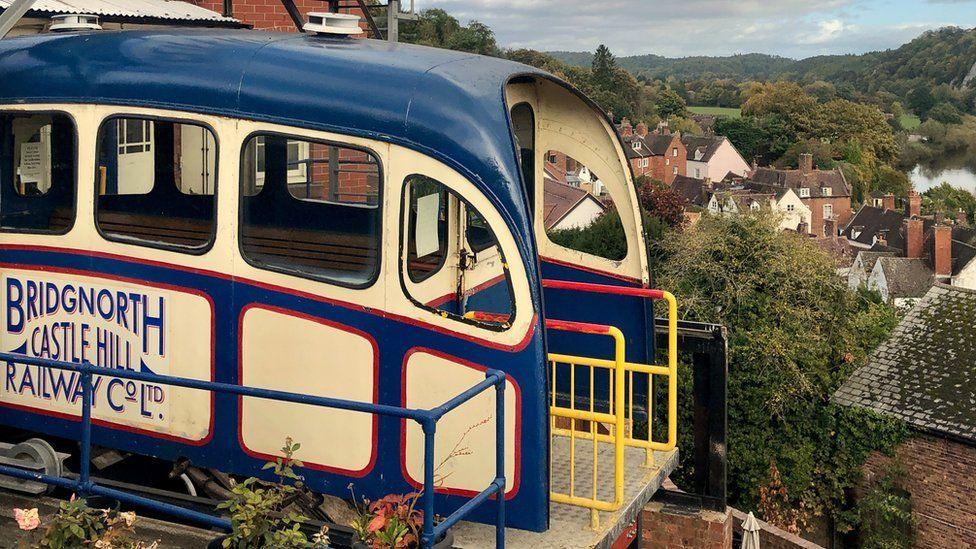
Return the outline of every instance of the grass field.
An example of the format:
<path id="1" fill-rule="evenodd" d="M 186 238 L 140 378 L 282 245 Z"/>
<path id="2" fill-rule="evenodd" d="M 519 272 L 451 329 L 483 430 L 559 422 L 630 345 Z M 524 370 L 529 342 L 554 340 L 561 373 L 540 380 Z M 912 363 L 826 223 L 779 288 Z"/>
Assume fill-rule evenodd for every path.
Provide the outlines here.
<path id="1" fill-rule="evenodd" d="M 741 117 L 741 110 L 737 108 L 711 107 L 712 106 L 689 106 L 688 108 L 691 113 L 708 115 L 725 116 L 733 118 L 737 118 Z"/>
<path id="2" fill-rule="evenodd" d="M 921 124 L 921 120 L 917 116 L 909 114 L 903 114 L 899 119 L 900 126 L 907 130 L 914 130 L 918 128 Z"/>

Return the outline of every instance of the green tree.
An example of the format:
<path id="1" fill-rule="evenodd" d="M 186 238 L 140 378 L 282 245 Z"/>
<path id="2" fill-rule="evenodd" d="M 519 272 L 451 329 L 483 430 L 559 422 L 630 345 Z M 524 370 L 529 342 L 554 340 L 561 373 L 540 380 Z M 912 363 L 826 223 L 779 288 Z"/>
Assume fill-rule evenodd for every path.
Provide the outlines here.
<path id="1" fill-rule="evenodd" d="M 935 105 L 935 100 L 929 86 L 923 84 L 910 91 L 907 96 L 907 104 L 914 112 L 918 116 L 923 119 L 927 117 L 928 113 Z"/>
<path id="2" fill-rule="evenodd" d="M 928 113 L 928 119 L 935 120 L 947 124 L 961 124 L 964 118 L 957 108 L 950 103 L 946 102 L 940 102 L 933 107 Z"/>
<path id="3" fill-rule="evenodd" d="M 869 352 L 887 337 L 897 321 L 897 313 L 872 294 L 851 292 L 835 274 L 835 261 L 809 239 L 779 229 L 777 216 L 764 212 L 756 215 L 706 216 L 692 228 L 669 234 L 663 239 L 666 259 L 657 266 L 657 285 L 677 295 L 682 319 L 721 323 L 729 329 L 729 399 L 728 482 L 731 502 L 750 508 L 756 507 L 760 487 L 768 484 L 770 465 L 775 462 L 794 504 L 805 513 L 824 513 L 849 529 L 856 520 L 846 495 L 858 482 L 861 466 L 871 450 L 888 448 L 902 439 L 904 427 L 880 417 L 835 406 L 830 397 L 852 370 L 865 362 Z M 681 455 L 690 456 L 689 447 Z"/>
<path id="4" fill-rule="evenodd" d="M 658 94 L 656 102 L 656 110 L 658 115 L 663 119 L 667 119 L 673 117 L 688 117 L 687 105 L 684 99 L 677 93 L 669 87 L 664 87 Z"/>
<path id="5" fill-rule="evenodd" d="M 600 44 L 595 52 L 591 67 L 594 84 L 601 89 L 608 90 L 612 88 L 616 75 L 617 68 L 616 58 L 605 44 Z"/>

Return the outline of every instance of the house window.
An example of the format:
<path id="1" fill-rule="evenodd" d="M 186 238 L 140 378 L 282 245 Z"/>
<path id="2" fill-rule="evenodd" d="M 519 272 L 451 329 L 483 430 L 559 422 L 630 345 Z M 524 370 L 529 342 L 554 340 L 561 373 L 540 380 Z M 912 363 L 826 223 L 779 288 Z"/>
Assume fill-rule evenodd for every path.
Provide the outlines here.
<path id="1" fill-rule="evenodd" d="M 308 172 L 308 167 L 310 160 L 308 142 L 297 140 L 289 140 L 287 149 L 288 167 L 287 175 L 289 183 L 300 183 L 306 180 Z M 257 137 L 253 148 L 255 156 L 256 174 L 255 184 L 258 189 L 263 185 L 265 177 L 265 166 L 264 162 L 265 156 L 265 141 L 264 137 Z"/>
<path id="2" fill-rule="evenodd" d="M 676 166 L 674 166 L 672 172 L 675 175 L 679 174 L 678 173 L 678 167 Z"/>
<path id="3" fill-rule="evenodd" d="M 555 153 L 550 153 L 547 157 L 547 161 L 552 164 L 556 164 L 557 162 L 557 157 Z"/>
<path id="4" fill-rule="evenodd" d="M 242 152 L 240 234 L 242 255 L 250 263 L 258 267 L 351 287 L 363 287 L 371 285 L 380 269 L 381 215 L 379 201 L 381 175 L 379 159 L 368 151 L 347 146 L 273 134 L 252 136 Z M 308 151 L 307 178 L 294 183 L 289 176 L 296 141 L 299 150 Z"/>
<path id="5" fill-rule="evenodd" d="M 795 212 L 795 205 L 793 204 L 787 204 L 786 207 L 786 211 L 791 213 Z"/>
<path id="6" fill-rule="evenodd" d="M 641 142 L 638 140 L 634 140 L 632 143 L 632 148 L 637 151 L 641 150 Z"/>
<path id="7" fill-rule="evenodd" d="M 670 164 L 670 159 L 666 158 L 665 161 L 666 166 L 669 166 Z"/>
<path id="8" fill-rule="evenodd" d="M 831 188 L 829 187 L 821 187 L 821 192 L 823 196 L 831 196 Z"/>
<path id="9" fill-rule="evenodd" d="M 832 208 L 832 204 L 824 204 L 823 207 L 823 217 L 826 219 L 832 217 L 833 213 Z"/>
<path id="10" fill-rule="evenodd" d="M 65 234 L 74 224 L 76 202 L 76 129 L 70 117 L 60 114 L 7 113 L 0 115 L 0 205 L 0 230 L 11 232 L 37 232 Z"/>
<path id="11" fill-rule="evenodd" d="M 695 178 L 701 178 L 701 172 L 700 168 L 695 168 Z"/>
<path id="12" fill-rule="evenodd" d="M 673 149 L 673 153 L 672 155 L 673 157 L 677 157 L 678 155 L 678 150 L 675 146 Z"/>
<path id="13" fill-rule="evenodd" d="M 106 239 L 133 244 L 191 252 L 201 252 L 212 243 L 216 233 L 216 203 L 214 199 L 217 176 L 217 143 L 214 133 L 203 125 L 169 120 L 134 117 L 111 118 L 102 124 L 98 136 L 95 212 L 96 227 Z"/>
<path id="14" fill-rule="evenodd" d="M 806 198 L 810 197 L 810 189 L 808 188 L 801 188 L 800 187 L 799 192 L 801 198 Z"/>
<path id="15" fill-rule="evenodd" d="M 752 202 L 750 205 L 750 209 L 754 211 L 759 210 L 760 208 L 760 206 L 758 202 Z"/>

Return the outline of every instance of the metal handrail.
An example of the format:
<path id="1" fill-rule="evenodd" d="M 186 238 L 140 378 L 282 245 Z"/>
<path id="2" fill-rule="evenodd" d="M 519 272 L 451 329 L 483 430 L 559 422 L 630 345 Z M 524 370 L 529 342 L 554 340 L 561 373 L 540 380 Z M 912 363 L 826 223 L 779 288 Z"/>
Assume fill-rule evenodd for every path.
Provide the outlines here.
<path id="1" fill-rule="evenodd" d="M 504 393 L 507 379 L 503 371 L 488 369 L 484 380 L 441 405 L 428 410 L 406 408 L 224 383 L 100 367 L 87 363 L 74 363 L 29 356 L 21 354 L 0 352 L 0 361 L 77 372 L 81 374 L 82 398 L 80 453 L 80 468 L 78 480 L 52 476 L 0 464 L 0 475 L 39 482 L 75 491 L 84 496 L 89 494 L 107 497 L 213 527 L 230 530 L 232 524 L 226 519 L 98 485 L 90 477 L 92 382 L 92 375 L 99 375 L 235 395 L 389 416 L 419 422 L 424 434 L 424 486 L 421 498 L 424 511 L 424 520 L 421 542 L 422 547 L 432 547 L 441 535 L 480 505 L 496 494 L 496 545 L 503 549 L 505 542 L 505 446 Z M 434 525 L 434 438 L 437 422 L 445 415 L 493 386 L 496 392 L 496 476 L 488 487 L 456 510 L 438 525 Z"/>

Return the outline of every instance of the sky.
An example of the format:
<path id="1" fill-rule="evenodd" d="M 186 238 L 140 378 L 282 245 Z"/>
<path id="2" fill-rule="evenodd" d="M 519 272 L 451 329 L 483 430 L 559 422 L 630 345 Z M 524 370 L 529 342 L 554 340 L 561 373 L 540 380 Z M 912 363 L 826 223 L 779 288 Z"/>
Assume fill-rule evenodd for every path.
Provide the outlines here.
<path id="1" fill-rule="evenodd" d="M 652 53 L 669 57 L 700 55 L 726 55 L 758 52 L 798 58 L 824 54 L 860 53 L 898 47 L 927 30 L 951 25 L 967 28 L 976 28 L 976 0 L 555 0 L 416 0 L 416 9 L 443 8 L 462 21 L 478 20 L 492 27 L 501 46 L 508 48 L 524 47 L 540 50 L 592 51 L 603 42 L 618 56 Z"/>

